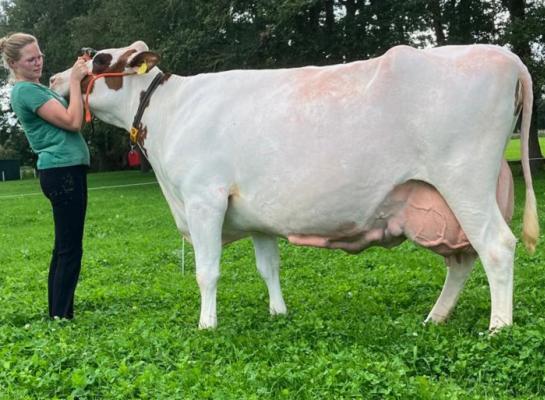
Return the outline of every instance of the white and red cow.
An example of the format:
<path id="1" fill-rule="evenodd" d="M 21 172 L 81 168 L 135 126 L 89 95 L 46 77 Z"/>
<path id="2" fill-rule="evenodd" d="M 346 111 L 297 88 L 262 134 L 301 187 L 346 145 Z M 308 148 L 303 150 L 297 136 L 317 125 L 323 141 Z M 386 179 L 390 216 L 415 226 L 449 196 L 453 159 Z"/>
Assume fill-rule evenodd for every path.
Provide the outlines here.
<path id="1" fill-rule="evenodd" d="M 512 211 L 512 181 L 502 155 L 522 108 L 522 163 L 526 188 L 523 240 L 531 251 L 535 248 L 538 232 L 536 205 L 528 163 L 527 145 L 532 103 L 531 77 L 520 59 L 500 46 L 474 45 L 418 50 L 404 46 L 395 47 L 378 58 L 341 65 L 272 70 L 240 70 L 186 77 L 164 76 L 143 112 L 139 141 L 150 161 L 181 233 L 193 243 L 196 256 L 196 273 L 202 299 L 199 327 L 216 327 L 216 293 L 222 244 L 249 236 L 253 239 L 258 269 L 269 288 L 271 314 L 287 312 L 280 288 L 277 237 L 283 237 L 295 244 L 342 249 L 356 253 L 372 245 L 395 245 L 406 237 L 445 256 L 449 268 L 443 291 L 427 319 L 442 322 L 453 308 L 477 255 L 481 258 L 491 287 L 491 330 L 512 324 L 513 262 L 516 241 L 506 222 Z M 144 74 L 98 79 L 89 96 L 90 110 L 102 121 L 130 130 L 141 98 L 160 71 L 155 65 L 159 58 L 141 41 L 128 47 L 99 51 L 89 63 L 94 73 L 148 71 Z M 53 77 L 50 86 L 64 96 L 68 93 L 68 70 Z"/>

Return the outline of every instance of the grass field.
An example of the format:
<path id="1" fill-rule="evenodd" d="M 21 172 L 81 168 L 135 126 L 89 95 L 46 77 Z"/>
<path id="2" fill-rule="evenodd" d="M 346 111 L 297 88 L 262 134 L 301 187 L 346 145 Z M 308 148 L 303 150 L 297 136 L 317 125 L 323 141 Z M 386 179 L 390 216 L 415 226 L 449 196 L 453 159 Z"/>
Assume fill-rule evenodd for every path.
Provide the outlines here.
<path id="1" fill-rule="evenodd" d="M 130 171 L 89 175 L 90 188 L 83 269 L 76 299 L 76 319 L 70 323 L 47 320 L 46 279 L 52 240 L 51 211 L 35 180 L 0 183 L 0 399 L 504 399 L 541 399 L 545 397 L 545 255 L 543 238 L 536 254 L 530 257 L 519 243 L 516 256 L 514 325 L 491 337 L 487 333 L 490 305 L 488 285 L 480 264 L 475 268 L 452 318 L 445 325 L 421 325 L 440 292 L 445 274 L 442 259 L 407 242 L 394 250 L 371 249 L 355 257 L 336 251 L 294 247 L 281 240 L 281 279 L 289 314 L 285 317 L 269 317 L 266 287 L 256 272 L 251 244 L 246 239 L 225 248 L 218 294 L 218 330 L 197 331 L 200 297 L 195 279 L 192 247 L 185 245 L 185 271 L 181 267 L 181 242 L 166 203 L 153 176 Z M 516 173 L 517 210 L 511 227 L 519 237 L 524 188 Z M 545 214 L 545 174 L 534 178 L 542 227 Z M 128 187 L 104 188 L 124 184 L 140 184 Z"/>
<path id="2" fill-rule="evenodd" d="M 520 160 L 521 156 L 520 147 L 520 139 L 518 138 L 513 138 L 509 142 L 505 152 L 505 156 L 507 160 Z M 545 150 L 545 137 L 539 137 L 540 148 Z"/>

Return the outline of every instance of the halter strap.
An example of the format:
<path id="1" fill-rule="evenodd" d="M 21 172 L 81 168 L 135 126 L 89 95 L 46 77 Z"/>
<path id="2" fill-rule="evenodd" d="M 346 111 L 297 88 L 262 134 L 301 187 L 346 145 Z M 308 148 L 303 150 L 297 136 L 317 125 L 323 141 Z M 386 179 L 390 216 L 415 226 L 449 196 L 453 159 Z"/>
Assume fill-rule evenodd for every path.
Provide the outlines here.
<path id="1" fill-rule="evenodd" d="M 130 137 L 132 144 L 137 144 L 140 132 L 141 120 L 145 109 L 149 104 L 150 99 L 152 95 L 157 88 L 161 83 L 163 81 L 164 75 L 161 71 L 154 78 L 148 87 L 146 91 L 142 94 L 140 98 L 140 102 L 138 107 L 137 112 L 134 118 L 130 132 Z"/>
<path id="2" fill-rule="evenodd" d="M 92 89 L 96 80 L 101 78 L 110 77 L 119 77 L 133 75 L 137 74 L 137 72 L 128 72 L 130 73 L 122 72 L 110 72 L 108 73 L 104 73 L 100 74 L 92 75 L 90 82 L 88 84 L 85 95 L 85 101 L 84 105 L 85 111 L 85 119 L 86 123 L 90 123 L 92 119 L 89 103 L 89 96 Z"/>

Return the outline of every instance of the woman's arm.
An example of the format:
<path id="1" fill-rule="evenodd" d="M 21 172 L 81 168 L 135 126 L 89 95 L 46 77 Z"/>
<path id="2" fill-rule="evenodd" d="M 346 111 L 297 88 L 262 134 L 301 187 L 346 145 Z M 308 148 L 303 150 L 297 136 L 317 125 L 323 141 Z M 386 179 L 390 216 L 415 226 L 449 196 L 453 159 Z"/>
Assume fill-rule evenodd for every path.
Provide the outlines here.
<path id="1" fill-rule="evenodd" d="M 70 77 L 70 98 L 68 108 L 65 108 L 58 100 L 54 99 L 49 100 L 37 109 L 37 113 L 40 117 L 53 125 L 69 131 L 78 132 L 81 128 L 83 120 L 83 105 L 80 82 L 89 72 L 86 63 L 83 59 L 79 58 L 74 65 Z"/>

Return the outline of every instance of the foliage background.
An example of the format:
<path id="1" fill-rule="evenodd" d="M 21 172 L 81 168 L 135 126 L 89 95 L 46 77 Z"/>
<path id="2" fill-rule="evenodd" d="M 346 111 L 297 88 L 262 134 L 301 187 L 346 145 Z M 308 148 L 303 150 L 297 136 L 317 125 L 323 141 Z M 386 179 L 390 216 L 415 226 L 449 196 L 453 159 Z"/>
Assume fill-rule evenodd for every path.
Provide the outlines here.
<path id="1" fill-rule="evenodd" d="M 1 2 L 3 12 L 0 19 L 0 35 L 18 31 L 30 32 L 36 35 L 46 56 L 44 82 L 54 73 L 71 66 L 81 47 L 90 46 L 98 49 L 125 46 L 140 38 L 162 55 L 161 69 L 183 75 L 239 68 L 275 68 L 338 63 L 378 56 L 394 45 L 405 44 L 421 47 L 431 45 L 481 43 L 508 44 L 528 65 L 533 77 L 536 102 L 534 117 L 545 129 L 545 102 L 543 98 L 545 79 L 545 2 L 541 0 L 261 0 L 176 1 L 170 0 L 41 0 L 5 0 Z M 105 170 L 123 167 L 127 143 L 126 135 L 118 129 L 98 123 L 93 136 L 88 126 L 84 132 L 90 142 L 95 170 Z M 33 159 L 19 130 L 6 130 L 10 124 L 7 112 L 3 107 L 0 113 L 0 156 L 19 154 L 25 164 L 32 164 Z M 531 144 L 533 157 L 541 157 L 535 129 Z"/>

